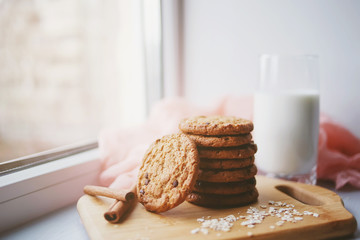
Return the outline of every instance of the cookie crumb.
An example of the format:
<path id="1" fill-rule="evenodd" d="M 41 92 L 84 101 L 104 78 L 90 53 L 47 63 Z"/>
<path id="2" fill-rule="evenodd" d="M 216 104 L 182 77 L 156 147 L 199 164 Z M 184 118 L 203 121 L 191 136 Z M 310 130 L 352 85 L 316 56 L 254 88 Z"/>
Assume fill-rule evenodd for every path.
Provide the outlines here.
<path id="1" fill-rule="evenodd" d="M 253 235 L 253 233 L 251 232 L 247 232 L 247 236 L 252 237 Z"/>

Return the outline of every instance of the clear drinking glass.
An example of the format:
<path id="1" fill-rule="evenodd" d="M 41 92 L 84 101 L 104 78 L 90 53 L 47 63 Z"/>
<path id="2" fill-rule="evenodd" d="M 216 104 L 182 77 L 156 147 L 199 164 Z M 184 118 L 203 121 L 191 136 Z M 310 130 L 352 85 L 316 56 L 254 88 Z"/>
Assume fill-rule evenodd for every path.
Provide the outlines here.
<path id="1" fill-rule="evenodd" d="M 260 59 L 260 81 L 259 88 L 254 97 L 254 139 L 258 147 L 258 151 L 256 155 L 256 163 L 260 172 L 269 176 L 302 182 L 312 184 L 316 184 L 316 172 L 317 152 L 319 128 L 319 88 L 318 65 L 318 57 L 314 55 L 263 55 Z"/>

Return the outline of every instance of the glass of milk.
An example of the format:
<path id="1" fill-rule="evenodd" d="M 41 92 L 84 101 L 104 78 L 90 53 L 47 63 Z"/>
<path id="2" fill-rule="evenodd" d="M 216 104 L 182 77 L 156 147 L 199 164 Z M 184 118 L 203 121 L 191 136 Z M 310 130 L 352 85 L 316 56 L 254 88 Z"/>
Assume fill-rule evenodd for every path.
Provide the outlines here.
<path id="1" fill-rule="evenodd" d="M 318 65 L 318 57 L 314 55 L 262 55 L 260 59 L 260 82 L 258 90 L 255 94 L 254 101 L 254 139 L 258 147 L 258 151 L 256 155 L 256 164 L 260 172 L 269 176 L 312 184 L 316 184 L 316 170 L 319 124 L 319 88 Z"/>

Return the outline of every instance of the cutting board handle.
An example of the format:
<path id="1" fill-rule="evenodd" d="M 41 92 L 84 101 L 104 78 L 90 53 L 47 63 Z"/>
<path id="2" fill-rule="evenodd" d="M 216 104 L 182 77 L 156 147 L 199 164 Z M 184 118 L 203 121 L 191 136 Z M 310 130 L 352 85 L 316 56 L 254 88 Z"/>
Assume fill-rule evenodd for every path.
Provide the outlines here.
<path id="1" fill-rule="evenodd" d="M 291 183 L 293 182 L 285 183 L 284 182 L 275 185 L 275 188 L 285 194 L 291 197 L 304 204 L 315 206 L 328 205 L 339 204 L 344 205 L 342 199 L 335 193 L 329 190 L 319 186 L 310 185 L 297 183 Z"/>

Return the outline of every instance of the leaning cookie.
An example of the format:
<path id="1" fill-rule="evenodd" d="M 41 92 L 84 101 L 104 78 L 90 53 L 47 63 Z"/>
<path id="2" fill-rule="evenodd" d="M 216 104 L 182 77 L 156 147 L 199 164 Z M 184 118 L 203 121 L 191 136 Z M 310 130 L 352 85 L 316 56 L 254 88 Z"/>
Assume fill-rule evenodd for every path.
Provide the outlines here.
<path id="1" fill-rule="evenodd" d="M 218 194 L 227 195 L 238 194 L 250 191 L 254 189 L 255 189 L 256 181 L 255 177 L 254 177 L 247 180 L 236 182 L 217 183 L 209 182 L 197 181 L 194 187 L 193 191 L 195 192 L 209 194 Z"/>
<path id="2" fill-rule="evenodd" d="M 199 159 L 197 149 L 195 143 L 184 134 L 171 134 L 157 140 L 151 145 L 145 154 L 139 171 L 137 185 L 137 194 L 139 202 L 149 211 L 156 212 L 163 212 L 175 207 L 184 201 L 194 186 L 199 168 Z"/>
<path id="3" fill-rule="evenodd" d="M 252 203 L 256 201 L 259 195 L 257 190 L 256 188 L 252 190 L 251 191 L 239 194 L 231 195 L 208 194 L 193 192 L 188 195 L 186 199 L 188 202 L 201 206 L 207 207 L 218 208 L 233 207 L 246 205 Z"/>
<path id="4" fill-rule="evenodd" d="M 231 159 L 244 158 L 248 158 L 254 155 L 257 151 L 257 145 L 252 142 L 248 144 L 237 147 L 212 148 L 198 147 L 199 156 L 202 160 L 204 158 L 211 159 Z"/>
<path id="5" fill-rule="evenodd" d="M 186 133 L 202 135 L 232 135 L 245 134 L 250 133 L 253 129 L 253 124 L 251 121 L 244 119 L 231 116 L 195 116 L 197 117 L 192 117 L 182 120 L 179 125 L 180 130 Z"/>
<path id="6" fill-rule="evenodd" d="M 213 136 L 199 135 L 191 134 L 187 134 L 196 144 L 197 146 L 208 147 L 227 147 L 240 146 L 251 142 L 252 138 L 252 134 L 231 135 Z"/>

